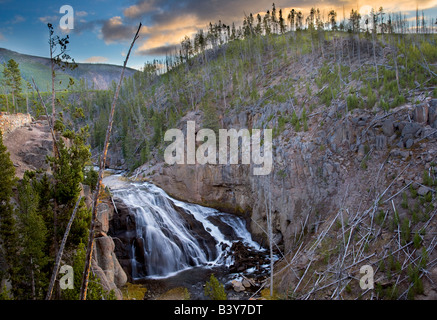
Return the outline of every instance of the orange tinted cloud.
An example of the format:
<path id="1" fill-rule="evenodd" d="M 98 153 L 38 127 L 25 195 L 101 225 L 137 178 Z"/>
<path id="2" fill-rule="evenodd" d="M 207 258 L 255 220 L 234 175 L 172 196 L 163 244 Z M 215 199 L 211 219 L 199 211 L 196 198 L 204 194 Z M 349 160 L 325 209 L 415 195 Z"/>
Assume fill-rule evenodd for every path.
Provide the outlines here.
<path id="1" fill-rule="evenodd" d="M 158 48 L 166 47 L 173 48 L 181 42 L 185 35 L 190 36 L 194 34 L 200 29 L 206 27 L 205 23 L 200 22 L 196 16 L 192 15 L 176 16 L 174 19 L 165 24 L 158 24 L 150 27 L 144 26 L 141 31 L 141 35 L 147 39 L 142 42 L 136 52 L 138 54 L 146 54 L 154 51 Z"/>
<path id="2" fill-rule="evenodd" d="M 142 15 L 151 11 L 154 7 L 153 5 L 154 1 L 153 1 L 147 0 L 149 1 L 141 1 L 138 3 L 127 8 L 123 11 L 124 15 L 129 18 L 136 18 Z"/>

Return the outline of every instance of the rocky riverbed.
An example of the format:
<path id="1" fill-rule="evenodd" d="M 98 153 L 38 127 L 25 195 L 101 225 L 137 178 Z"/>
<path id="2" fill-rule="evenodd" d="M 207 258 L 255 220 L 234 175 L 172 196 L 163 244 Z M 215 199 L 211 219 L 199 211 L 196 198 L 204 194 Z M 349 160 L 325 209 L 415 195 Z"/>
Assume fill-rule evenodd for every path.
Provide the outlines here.
<path id="1" fill-rule="evenodd" d="M 166 299 L 168 293 L 173 291 L 177 288 L 185 288 L 189 294 L 189 298 L 193 300 L 198 300 L 211 299 L 204 294 L 205 285 L 212 273 L 224 287 L 228 299 L 233 300 L 257 299 L 261 297 L 261 289 L 266 287 L 266 281 L 269 276 L 269 258 L 266 251 L 257 251 L 249 248 L 240 242 L 236 242 L 232 247 L 230 253 L 234 259 L 234 263 L 230 266 L 201 267 L 197 267 L 182 271 L 170 277 L 159 279 L 148 278 L 135 280 L 134 283 L 144 285 L 147 289 L 145 300 Z M 186 298 L 188 297 L 180 294 L 179 298 Z M 172 295 L 172 299 L 178 298 Z"/>

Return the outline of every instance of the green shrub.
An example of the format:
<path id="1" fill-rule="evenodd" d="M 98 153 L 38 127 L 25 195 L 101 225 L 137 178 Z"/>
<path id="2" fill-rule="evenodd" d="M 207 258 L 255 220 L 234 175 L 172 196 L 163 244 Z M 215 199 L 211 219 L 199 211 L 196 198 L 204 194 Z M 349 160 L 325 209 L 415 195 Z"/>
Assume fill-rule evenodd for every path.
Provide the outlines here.
<path id="1" fill-rule="evenodd" d="M 422 177 L 422 183 L 427 186 L 432 186 L 433 182 L 433 180 L 431 176 L 429 174 L 427 170 L 424 170 Z"/>
<path id="2" fill-rule="evenodd" d="M 385 215 L 383 210 L 381 209 L 375 218 L 375 222 L 379 225 L 382 226 L 384 219 Z"/>
<path id="3" fill-rule="evenodd" d="M 415 199 L 417 196 L 418 195 L 417 190 L 414 189 L 412 185 L 412 183 L 409 188 L 410 189 L 410 193 L 413 199 Z"/>
<path id="4" fill-rule="evenodd" d="M 418 268 L 422 269 L 426 269 L 428 261 L 428 253 L 425 247 L 423 247 L 422 250 L 421 254 L 421 258 L 419 262 Z"/>
<path id="5" fill-rule="evenodd" d="M 204 290 L 205 297 L 206 296 L 213 300 L 227 300 L 227 296 L 224 290 L 224 286 L 220 283 L 214 275 L 215 274 L 211 274 L 210 279 L 208 282 L 207 280 Z"/>
<path id="6" fill-rule="evenodd" d="M 85 185 L 86 185 L 90 186 L 91 190 L 94 190 L 98 180 L 98 177 L 99 173 L 92 168 L 91 168 L 87 171 L 85 171 L 85 177 L 83 183 Z"/>
<path id="7" fill-rule="evenodd" d="M 389 104 L 386 102 L 384 98 L 382 98 L 380 102 L 380 108 L 384 110 L 384 111 L 388 111 L 390 108 Z"/>
<path id="8" fill-rule="evenodd" d="M 394 108 L 403 104 L 405 104 L 406 100 L 404 96 L 402 95 L 397 95 L 396 97 L 390 106 L 392 108 Z"/>
<path id="9" fill-rule="evenodd" d="M 408 242 L 410 241 L 411 236 L 410 223 L 409 219 L 405 218 L 402 222 L 401 229 L 401 239 L 402 245 L 404 245 Z"/>
<path id="10" fill-rule="evenodd" d="M 420 280 L 419 267 L 414 267 L 410 265 L 407 272 L 409 280 L 412 285 L 408 293 L 408 298 L 409 300 L 413 300 L 415 296 L 419 294 L 423 294 L 424 289 L 423 288 L 423 284 L 421 278 Z"/>
<path id="11" fill-rule="evenodd" d="M 352 110 L 358 107 L 359 105 L 359 100 L 357 96 L 355 95 L 350 94 L 347 98 L 347 102 L 348 110 Z"/>
<path id="12" fill-rule="evenodd" d="M 422 239 L 419 234 L 420 233 L 416 232 L 414 237 L 413 240 L 413 244 L 416 249 L 419 249 L 421 245 L 422 241 Z"/>

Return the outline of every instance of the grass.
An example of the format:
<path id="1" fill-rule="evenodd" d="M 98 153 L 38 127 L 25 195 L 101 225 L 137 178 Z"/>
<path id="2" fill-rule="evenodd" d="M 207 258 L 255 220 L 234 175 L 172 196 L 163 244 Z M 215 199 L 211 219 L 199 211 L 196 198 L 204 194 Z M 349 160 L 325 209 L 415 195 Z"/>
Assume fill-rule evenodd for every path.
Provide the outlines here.
<path id="1" fill-rule="evenodd" d="M 147 292 L 147 288 L 140 284 L 134 284 L 127 282 L 126 285 L 121 288 L 121 291 L 123 295 L 123 300 L 143 300 L 146 292 Z"/>

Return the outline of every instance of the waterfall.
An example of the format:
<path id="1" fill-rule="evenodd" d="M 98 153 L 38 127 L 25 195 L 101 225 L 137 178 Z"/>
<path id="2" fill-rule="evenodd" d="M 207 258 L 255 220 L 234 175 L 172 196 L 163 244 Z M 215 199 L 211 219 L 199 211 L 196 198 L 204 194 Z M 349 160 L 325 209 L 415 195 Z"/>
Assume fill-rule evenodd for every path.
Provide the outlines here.
<path id="1" fill-rule="evenodd" d="M 135 220 L 135 236 L 132 242 L 131 253 L 132 279 L 167 277 L 186 269 L 200 266 L 209 267 L 223 265 L 230 265 L 233 261 L 229 251 L 233 242 L 239 241 L 259 251 L 260 247 L 251 237 L 244 220 L 240 217 L 225 213 L 209 208 L 176 200 L 172 198 L 161 189 L 150 183 L 141 183 L 125 182 L 111 189 L 114 199 L 124 203 Z"/>

